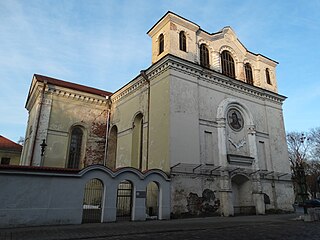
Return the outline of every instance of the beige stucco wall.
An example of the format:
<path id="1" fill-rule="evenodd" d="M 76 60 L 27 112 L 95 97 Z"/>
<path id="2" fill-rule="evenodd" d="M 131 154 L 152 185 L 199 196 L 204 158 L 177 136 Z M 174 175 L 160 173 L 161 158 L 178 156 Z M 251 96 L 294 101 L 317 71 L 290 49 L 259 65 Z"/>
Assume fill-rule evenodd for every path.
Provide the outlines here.
<path id="1" fill-rule="evenodd" d="M 111 118 L 111 126 L 117 125 L 118 131 L 116 167 L 132 166 L 131 159 L 132 153 L 133 141 L 132 137 L 133 123 L 134 119 L 137 114 L 142 113 L 144 125 L 143 129 L 142 166 L 142 170 L 156 168 L 162 169 L 167 172 L 169 171 L 169 116 L 170 112 L 169 109 L 170 93 L 169 89 L 170 83 L 166 72 L 163 75 L 150 79 L 150 119 L 148 119 L 148 95 L 149 83 L 140 77 L 113 95 L 112 99 Z M 127 93 L 125 96 L 119 97 L 122 92 Z M 149 143 L 147 139 L 149 133 Z"/>
<path id="2" fill-rule="evenodd" d="M 43 85 L 43 83 L 38 82 L 34 79 L 32 85 L 34 89 L 29 97 L 27 104 L 29 115 L 26 136 L 26 140 L 21 161 L 21 165 L 30 165 L 54 167 L 66 167 L 69 151 L 71 128 L 75 126 L 80 126 L 83 131 L 83 136 L 81 149 L 80 168 L 84 167 L 94 163 L 104 163 L 105 142 L 107 118 L 108 103 L 105 97 L 78 91 L 50 84 Z M 47 145 L 44 156 L 41 159 L 41 151 L 40 144 L 44 138 Z M 31 163 L 32 152 L 33 154 L 33 159 Z M 38 119 L 39 113 L 41 118 Z M 33 151 L 33 145 L 35 146 Z"/>
<path id="3" fill-rule="evenodd" d="M 76 99 L 72 99 L 52 94 L 52 104 L 47 139 L 47 145 L 43 164 L 46 166 L 65 167 L 68 156 L 68 150 L 72 126 L 81 126 L 83 130 L 82 150 L 84 150 L 81 155 L 81 167 L 87 166 L 94 163 L 103 163 L 104 159 L 104 151 L 106 130 L 107 112 L 107 108 L 106 104 L 100 104 L 92 102 L 87 102 Z"/>

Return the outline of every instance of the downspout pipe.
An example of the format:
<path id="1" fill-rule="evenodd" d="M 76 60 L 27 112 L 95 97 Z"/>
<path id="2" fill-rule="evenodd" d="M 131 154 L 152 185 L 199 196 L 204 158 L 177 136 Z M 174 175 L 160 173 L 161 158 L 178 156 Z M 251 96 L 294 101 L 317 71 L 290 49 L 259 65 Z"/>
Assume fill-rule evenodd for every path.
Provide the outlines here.
<path id="1" fill-rule="evenodd" d="M 148 99 L 147 97 L 148 102 L 147 107 L 148 121 L 147 130 L 146 153 L 146 170 L 148 170 L 149 164 L 149 140 L 150 122 L 150 100 L 151 88 L 150 81 L 147 75 L 146 70 L 142 70 L 141 69 L 140 74 L 145 80 L 148 84 Z"/>
<path id="2" fill-rule="evenodd" d="M 36 142 L 38 134 L 39 124 L 40 119 L 42 111 L 43 106 L 44 98 L 45 89 L 47 85 L 47 81 L 45 80 L 44 82 L 43 80 L 42 96 L 41 95 L 40 107 L 37 118 L 37 122 L 36 126 L 35 135 L 33 140 L 32 153 L 31 152 L 30 166 L 32 166 L 33 162 L 34 155 Z"/>
<path id="3" fill-rule="evenodd" d="M 108 96 L 106 97 L 108 101 L 107 118 L 106 125 L 105 142 L 105 147 L 104 158 L 103 165 L 106 166 L 107 164 L 107 160 L 108 144 L 108 140 L 110 124 L 110 114 L 111 102 L 109 97 Z"/>

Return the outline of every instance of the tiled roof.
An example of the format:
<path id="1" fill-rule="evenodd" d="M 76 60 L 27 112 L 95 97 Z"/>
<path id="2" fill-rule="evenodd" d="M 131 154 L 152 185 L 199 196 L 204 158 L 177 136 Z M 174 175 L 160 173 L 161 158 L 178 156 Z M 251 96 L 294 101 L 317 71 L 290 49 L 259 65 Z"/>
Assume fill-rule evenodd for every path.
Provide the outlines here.
<path id="1" fill-rule="evenodd" d="M 47 83 L 63 87 L 89 93 L 98 95 L 106 97 L 112 95 L 112 93 L 98 89 L 82 85 L 69 82 L 45 76 L 37 74 L 34 74 L 34 76 L 38 81 L 42 82 L 46 81 Z"/>
<path id="2" fill-rule="evenodd" d="M 21 145 L 14 142 L 0 135 L 0 150 L 7 150 L 20 151 L 20 152 L 22 151 L 22 147 Z"/>

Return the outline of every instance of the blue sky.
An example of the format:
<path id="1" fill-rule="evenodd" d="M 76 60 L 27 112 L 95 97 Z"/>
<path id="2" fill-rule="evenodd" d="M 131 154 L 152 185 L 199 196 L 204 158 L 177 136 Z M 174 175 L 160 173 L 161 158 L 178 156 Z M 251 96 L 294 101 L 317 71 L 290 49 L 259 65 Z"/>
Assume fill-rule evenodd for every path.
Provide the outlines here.
<path id="1" fill-rule="evenodd" d="M 262 54 L 279 62 L 277 69 L 277 76 L 279 93 L 288 97 L 283 107 L 286 131 L 304 131 L 320 126 L 320 83 L 318 71 L 320 67 L 320 40 L 320 1 L 314 0 L 306 1 L 290 0 L 262 1 L 200 0 L 102 0 L 40 0 L 0 0 L 0 134 L 16 141 L 25 134 L 27 119 L 27 111 L 24 106 L 33 74 L 37 73 L 110 91 L 115 91 L 136 76 L 143 69 L 151 65 L 151 40 L 146 33 L 168 10 L 172 11 L 196 23 L 209 32 L 217 32 L 225 26 L 231 26 L 240 40 L 250 51 Z"/>

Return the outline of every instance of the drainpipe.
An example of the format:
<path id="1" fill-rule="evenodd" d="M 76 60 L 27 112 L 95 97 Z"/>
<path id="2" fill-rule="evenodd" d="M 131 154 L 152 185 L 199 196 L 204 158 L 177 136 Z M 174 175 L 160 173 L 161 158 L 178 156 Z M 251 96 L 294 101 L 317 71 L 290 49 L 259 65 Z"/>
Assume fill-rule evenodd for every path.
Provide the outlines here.
<path id="1" fill-rule="evenodd" d="M 110 124 L 110 109 L 107 109 L 107 115 L 106 130 L 105 139 L 106 137 L 105 142 L 105 147 L 104 158 L 103 165 L 106 166 L 107 160 L 108 143 L 109 128 Z M 109 103 L 108 106 L 109 107 L 111 108 L 110 98 L 108 96 L 106 97 Z"/>
<path id="2" fill-rule="evenodd" d="M 148 84 L 148 102 L 147 109 L 148 117 L 147 134 L 147 140 L 146 145 L 147 143 L 146 150 L 146 170 L 148 170 L 149 160 L 149 138 L 150 120 L 150 92 L 151 90 L 150 81 L 147 75 L 145 70 L 141 70 L 140 72 L 141 76 L 145 79 Z"/>
<path id="3" fill-rule="evenodd" d="M 37 123 L 35 132 L 35 136 L 33 142 L 32 151 L 31 155 L 30 166 L 32 166 L 33 162 L 35 148 L 37 136 L 38 135 L 39 123 L 41 115 L 42 109 L 44 98 L 44 94 L 47 83 L 47 82 L 45 79 L 43 82 L 42 95 L 40 103 L 40 107 L 39 112 L 37 118 Z"/>

